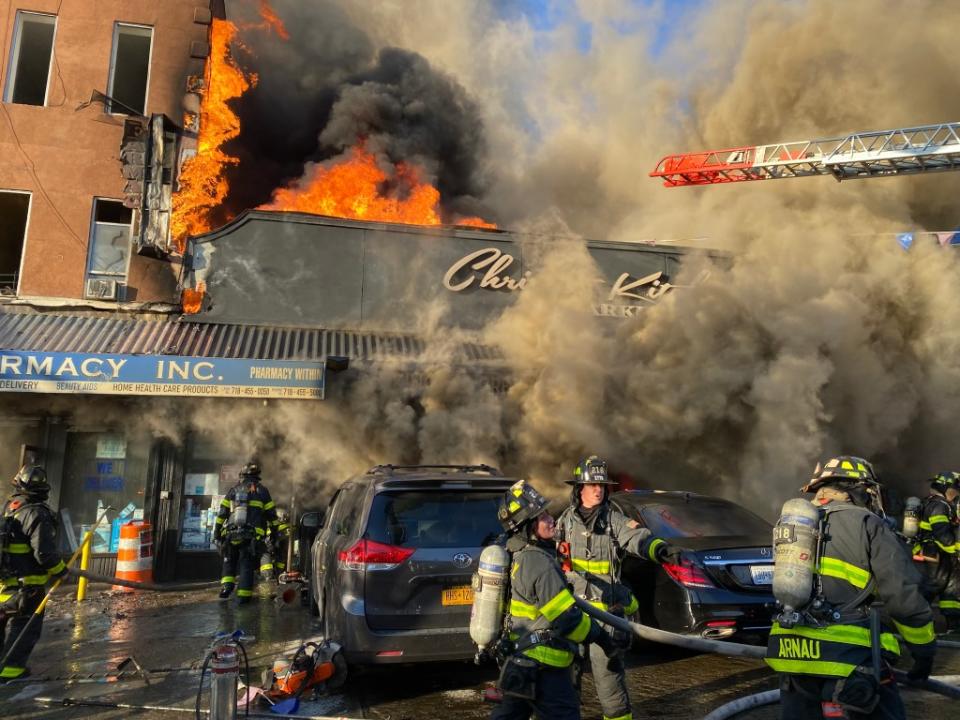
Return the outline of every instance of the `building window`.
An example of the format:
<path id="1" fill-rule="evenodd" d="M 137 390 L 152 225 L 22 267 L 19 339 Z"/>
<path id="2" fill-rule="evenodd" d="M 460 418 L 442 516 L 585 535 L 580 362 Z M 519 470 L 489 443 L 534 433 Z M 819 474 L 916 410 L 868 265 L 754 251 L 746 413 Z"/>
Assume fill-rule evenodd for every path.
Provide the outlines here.
<path id="1" fill-rule="evenodd" d="M 119 201 L 96 198 L 94 202 L 93 220 L 91 229 L 86 288 L 86 297 L 105 299 L 120 299 L 118 283 L 125 283 L 130 255 L 132 212 Z"/>
<path id="2" fill-rule="evenodd" d="M 114 32 L 109 81 L 107 93 L 115 102 L 108 102 L 106 109 L 108 113 L 123 114 L 145 114 L 153 29 L 149 27 L 117 23 Z"/>
<path id="3" fill-rule="evenodd" d="M 22 11 L 17 11 L 16 20 L 9 64 L 9 71 L 3 100 L 7 102 L 40 106 L 45 105 L 52 60 L 54 37 L 56 25 L 56 16 Z"/>
<path id="4" fill-rule="evenodd" d="M 0 294 L 17 294 L 19 275 L 22 260 L 31 195 L 25 192 L 0 192 Z"/>

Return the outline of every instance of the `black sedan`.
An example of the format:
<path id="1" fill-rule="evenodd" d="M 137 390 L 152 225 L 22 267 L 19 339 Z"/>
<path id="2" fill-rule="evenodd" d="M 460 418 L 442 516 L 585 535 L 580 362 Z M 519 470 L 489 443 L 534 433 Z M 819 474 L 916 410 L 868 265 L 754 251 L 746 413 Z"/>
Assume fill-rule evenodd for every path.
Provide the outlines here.
<path id="1" fill-rule="evenodd" d="M 773 564 L 772 549 L 772 526 L 757 515 L 727 500 L 688 492 L 629 491 L 612 494 L 611 499 L 625 514 L 667 541 L 687 551 L 681 564 L 659 566 L 632 556 L 624 558 L 621 574 L 622 581 L 631 587 L 640 604 L 640 622 L 668 631 L 714 639 L 736 638 L 742 641 L 764 642 L 771 625 Z"/>

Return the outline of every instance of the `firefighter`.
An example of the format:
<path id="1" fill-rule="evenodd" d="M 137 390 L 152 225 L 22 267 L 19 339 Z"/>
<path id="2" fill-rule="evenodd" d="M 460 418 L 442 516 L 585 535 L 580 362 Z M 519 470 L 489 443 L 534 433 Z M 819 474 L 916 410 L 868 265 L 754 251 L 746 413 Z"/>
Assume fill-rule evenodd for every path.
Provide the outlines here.
<path id="1" fill-rule="evenodd" d="M 813 493 L 821 524 L 815 557 L 821 558 L 810 583 L 810 600 L 801 612 L 781 615 L 772 627 L 766 662 L 781 675 L 781 719 L 788 720 L 828 717 L 903 719 L 905 713 L 888 660 L 901 652 L 896 637 L 888 632 L 879 633 L 880 658 L 873 664 L 870 604 L 878 599 L 915 658 L 908 677 L 917 681 L 929 677 L 936 647 L 931 610 L 920 591 L 921 577 L 894 531 L 883 520 L 881 487 L 870 464 L 861 458 L 842 456 L 818 465 L 802 492 Z"/>
<path id="2" fill-rule="evenodd" d="M 913 552 L 919 568 L 926 581 L 925 592 L 929 601 L 939 596 L 939 607 L 946 621 L 948 632 L 960 632 L 960 569 L 956 536 L 957 517 L 955 504 L 959 496 L 957 473 L 945 472 L 939 474 L 930 481 L 931 493 L 922 501 L 919 528 Z"/>
<path id="3" fill-rule="evenodd" d="M 545 510 L 548 502 L 530 485 L 521 479 L 505 493 L 498 512 L 500 522 L 509 535 L 506 548 L 511 554 L 511 597 L 508 610 L 506 645 L 507 651 L 498 686 L 504 698 L 491 715 L 491 720 L 527 720 L 533 713 L 538 720 L 576 720 L 580 718 L 580 704 L 572 668 L 580 643 L 598 643 L 608 654 L 615 655 L 617 649 L 610 635 L 576 606 L 556 557 L 553 519 Z"/>
<path id="4" fill-rule="evenodd" d="M 0 682 L 27 676 L 29 672 L 26 663 L 42 632 L 43 612 L 30 622 L 45 594 L 45 585 L 49 579 L 58 577 L 66 572 L 66 567 L 57 549 L 57 520 L 46 502 L 50 489 L 45 470 L 37 466 L 24 466 L 13 479 L 15 490 L 4 506 L 0 520 L 0 619 L 0 642 L 5 663 L 0 671 Z"/>
<path id="5" fill-rule="evenodd" d="M 286 563 L 290 537 L 289 515 L 284 508 L 276 508 L 277 522 L 276 526 L 269 529 L 264 551 L 260 560 L 260 573 L 263 578 L 279 581 L 279 576 L 286 571 Z"/>
<path id="6" fill-rule="evenodd" d="M 579 463 L 567 483 L 573 485 L 570 504 L 559 517 L 557 537 L 564 568 L 575 593 L 597 607 L 618 616 L 630 615 L 638 611 L 639 603 L 630 590 L 620 582 L 620 564 L 622 553 L 627 552 L 655 562 L 680 563 L 681 552 L 627 517 L 608 502 L 608 488 L 616 483 L 608 474 L 606 461 L 591 455 Z M 631 637 L 618 629 L 610 629 L 620 649 L 614 658 L 606 659 L 598 647 L 591 647 L 589 654 L 593 677 L 605 720 L 630 720 L 633 716 L 626 684 L 623 654 L 630 644 Z"/>
<path id="7" fill-rule="evenodd" d="M 220 598 L 227 599 L 236 586 L 238 604 L 246 604 L 252 600 L 255 568 L 261 557 L 268 531 L 276 527 L 277 521 L 275 506 L 269 491 L 261 482 L 261 471 L 258 462 L 252 461 L 244 466 L 239 474 L 239 482 L 230 489 L 222 501 L 216 521 L 215 539 L 220 548 L 223 561 Z"/>

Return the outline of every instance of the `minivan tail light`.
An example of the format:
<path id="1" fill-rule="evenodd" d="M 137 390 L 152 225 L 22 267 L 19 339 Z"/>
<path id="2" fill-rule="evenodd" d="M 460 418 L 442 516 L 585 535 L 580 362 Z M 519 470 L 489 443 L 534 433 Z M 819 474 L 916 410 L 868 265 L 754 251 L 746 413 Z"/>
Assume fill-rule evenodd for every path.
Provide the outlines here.
<path id="1" fill-rule="evenodd" d="M 414 549 L 389 545 L 365 539 L 360 539 L 348 549 L 341 551 L 338 556 L 340 568 L 348 570 L 388 570 L 396 568 L 414 553 Z"/>
<path id="2" fill-rule="evenodd" d="M 665 563 L 660 567 L 675 581 L 685 587 L 700 588 L 711 588 L 715 586 L 702 569 L 695 565 L 687 564 L 680 565 Z"/>

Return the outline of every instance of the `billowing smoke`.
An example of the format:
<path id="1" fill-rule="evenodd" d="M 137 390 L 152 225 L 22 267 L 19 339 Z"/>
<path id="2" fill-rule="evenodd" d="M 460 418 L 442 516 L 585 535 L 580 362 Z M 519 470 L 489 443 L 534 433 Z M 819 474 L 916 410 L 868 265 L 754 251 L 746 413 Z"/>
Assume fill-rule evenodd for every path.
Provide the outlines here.
<path id="1" fill-rule="evenodd" d="M 485 140 L 479 108 L 454 78 L 433 68 L 425 57 L 410 49 L 374 46 L 361 28 L 355 26 L 335 4 L 324 0 L 308 3 L 284 0 L 273 4 L 290 37 L 284 40 L 252 22 L 244 22 L 257 10 L 251 3 L 237 3 L 237 14 L 247 52 L 237 49 L 236 59 L 259 78 L 257 86 L 236 103 L 243 131 L 230 150 L 242 159 L 228 175 L 232 191 L 226 202 L 234 212 L 268 202 L 274 190 L 309 176 L 314 164 L 338 158 L 362 142 L 403 193 L 402 179 L 396 176 L 397 164 L 416 165 L 424 174 L 420 180 L 438 187 L 445 212 L 467 215 L 479 212 L 478 198 L 486 188 L 481 162 L 485 159 Z"/>
<path id="2" fill-rule="evenodd" d="M 891 235 L 902 230 L 948 230 L 957 226 L 960 177 L 956 173 L 846 182 L 821 177 L 669 191 L 645 175 L 667 153 L 802 139 L 960 119 L 958 17 L 950 3 L 917 0 L 906 14 L 895 0 L 770 2 L 718 1 L 689 5 L 612 0 L 565 3 L 560 17 L 528 18 L 522 4 L 433 0 L 380 3 L 275 1 L 275 7 L 292 36 L 284 43 L 250 31 L 248 62 L 261 81 L 241 103 L 240 172 L 252 162 L 258 173 L 237 177 L 230 200 L 238 209 L 266 202 L 274 189 L 302 176 L 309 163 L 331 159 L 360 135 L 389 161 L 417 157 L 434 175 L 446 202 L 486 202 L 502 225 L 540 237 L 541 266 L 513 307 L 481 334 L 502 353 L 508 374 L 492 372 L 455 356 L 456 336 L 427 323 L 432 365 L 357 364 L 330 383 L 328 402 L 248 403 L 174 401 L 171 424 L 212 433 L 240 456 L 258 452 L 274 480 L 325 488 L 377 462 L 488 462 L 529 477 L 556 494 L 578 456 L 596 451 L 649 487 L 702 489 L 737 499 L 768 515 L 803 482 L 817 460 L 839 451 L 867 456 L 903 490 L 922 492 L 921 479 L 938 470 L 960 467 L 954 436 L 960 424 L 960 285 L 954 252 L 920 239 L 905 253 Z M 728 248 L 735 259 L 729 269 L 713 267 L 708 282 L 671 295 L 639 317 L 601 326 L 590 314 L 594 268 L 580 238 L 703 238 L 690 244 Z M 706 261 L 692 256 L 675 283 L 688 283 Z"/>

